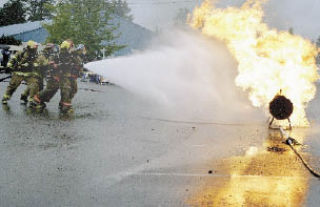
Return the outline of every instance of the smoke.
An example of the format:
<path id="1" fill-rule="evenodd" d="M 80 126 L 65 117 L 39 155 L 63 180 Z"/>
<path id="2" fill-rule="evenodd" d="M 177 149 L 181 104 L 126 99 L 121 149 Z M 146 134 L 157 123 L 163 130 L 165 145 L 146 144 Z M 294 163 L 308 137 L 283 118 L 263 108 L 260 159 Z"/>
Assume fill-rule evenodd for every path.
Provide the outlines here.
<path id="1" fill-rule="evenodd" d="M 172 117 L 179 119 L 195 120 L 234 121 L 247 120 L 247 121 L 258 114 L 250 105 L 245 94 L 235 87 L 234 80 L 236 76 L 237 64 L 223 44 L 215 40 L 206 38 L 202 35 L 193 31 L 176 31 L 160 35 L 148 49 L 129 56 L 110 59 L 89 63 L 85 67 L 94 72 L 102 75 L 114 83 L 132 92 L 154 100 Z"/>

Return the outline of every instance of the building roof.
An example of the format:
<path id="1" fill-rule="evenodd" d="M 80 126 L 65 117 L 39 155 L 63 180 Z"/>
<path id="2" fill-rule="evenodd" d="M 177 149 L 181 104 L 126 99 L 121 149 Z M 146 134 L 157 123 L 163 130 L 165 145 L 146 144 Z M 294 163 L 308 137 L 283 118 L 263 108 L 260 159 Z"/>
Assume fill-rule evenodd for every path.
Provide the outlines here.
<path id="1" fill-rule="evenodd" d="M 136 50 L 141 50 L 146 47 L 153 36 L 153 32 L 139 25 L 120 17 L 116 17 L 110 21 L 115 25 L 119 25 L 119 28 L 114 31 L 114 35 L 121 35 L 112 42 L 114 42 L 119 45 L 125 45 L 126 47 L 114 53 L 115 56 L 125 55 L 130 53 Z M 44 43 L 48 36 L 48 32 L 43 28 L 42 23 L 49 23 L 52 21 L 48 20 L 46 21 L 41 21 L 29 22 L 21 24 L 17 24 L 1 27 L 0 28 L 0 36 L 4 35 L 7 36 L 12 36 L 22 41 L 22 42 L 26 42 L 30 40 L 33 40 L 40 43 Z"/>
<path id="2" fill-rule="evenodd" d="M 17 35 L 22 33 L 27 32 L 34 30 L 36 30 L 42 28 L 42 23 L 47 23 L 50 21 L 36 21 L 34 22 L 30 22 L 19 24 L 10 25 L 6 26 L 0 27 L 0 36 L 4 35 L 6 36 L 10 36 Z"/>

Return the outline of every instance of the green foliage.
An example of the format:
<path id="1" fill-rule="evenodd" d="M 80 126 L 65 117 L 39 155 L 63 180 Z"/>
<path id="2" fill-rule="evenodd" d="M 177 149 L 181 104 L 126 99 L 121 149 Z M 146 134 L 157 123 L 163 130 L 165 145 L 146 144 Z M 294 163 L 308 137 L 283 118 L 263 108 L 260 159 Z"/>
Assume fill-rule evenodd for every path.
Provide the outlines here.
<path id="1" fill-rule="evenodd" d="M 104 49 L 108 55 L 124 47 L 116 44 L 112 41 L 116 38 L 112 32 L 117 28 L 110 24 L 112 10 L 109 4 L 102 0 L 64 0 L 53 6 L 52 4 L 49 8 L 53 16 L 51 24 L 45 24 L 44 26 L 49 33 L 48 42 L 59 44 L 67 39 L 71 39 L 76 44 L 85 44 L 87 51 L 88 60 L 98 59 L 102 57 L 101 51 Z"/>
<path id="2" fill-rule="evenodd" d="M 27 12 L 29 16 L 28 19 L 30 21 L 37 21 L 51 18 L 52 17 L 50 13 L 49 7 L 52 5 L 54 1 L 52 0 L 24 0 L 27 4 Z"/>
<path id="3" fill-rule="evenodd" d="M 133 16 L 130 14 L 131 10 L 128 5 L 126 1 L 127 0 L 112 0 L 111 4 L 112 10 L 113 8 L 113 13 L 117 16 L 121 17 L 130 21 L 133 21 Z"/>
<path id="4" fill-rule="evenodd" d="M 15 45 L 21 45 L 22 42 L 19 40 L 18 40 L 11 36 L 6 36 L 2 35 L 0 38 L 0 44 Z"/>
<path id="5" fill-rule="evenodd" d="M 26 17 L 26 11 L 24 7 L 23 2 L 20 0 L 11 0 L 4 4 L 3 8 L 0 8 L 0 26 L 4 26 L 14 24 L 22 23 L 26 22 L 25 15 Z"/>

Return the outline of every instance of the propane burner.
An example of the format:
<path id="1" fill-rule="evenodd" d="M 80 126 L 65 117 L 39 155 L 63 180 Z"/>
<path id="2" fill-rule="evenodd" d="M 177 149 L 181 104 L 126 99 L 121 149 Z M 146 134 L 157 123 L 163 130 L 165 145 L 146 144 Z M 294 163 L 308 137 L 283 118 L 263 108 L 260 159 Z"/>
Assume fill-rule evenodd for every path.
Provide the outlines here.
<path id="1" fill-rule="evenodd" d="M 272 124 L 274 120 L 275 119 L 279 120 L 283 120 L 287 119 L 289 123 L 289 127 L 291 130 L 291 124 L 290 117 L 293 111 L 293 107 L 294 108 L 292 103 L 289 99 L 282 95 L 281 96 L 281 91 L 280 89 L 280 94 L 276 95 L 269 105 L 269 110 L 272 116 L 272 119 L 270 123 L 269 124 L 270 129 Z"/>

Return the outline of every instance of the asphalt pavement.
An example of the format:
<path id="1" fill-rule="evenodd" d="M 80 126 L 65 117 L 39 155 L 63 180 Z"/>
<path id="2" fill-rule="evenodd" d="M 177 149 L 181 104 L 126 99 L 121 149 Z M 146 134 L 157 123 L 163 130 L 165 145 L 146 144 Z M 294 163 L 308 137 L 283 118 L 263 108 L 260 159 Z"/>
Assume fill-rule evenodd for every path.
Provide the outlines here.
<path id="1" fill-rule="evenodd" d="M 0 112 L 0 206 L 25 206 L 29 207 L 44 206 L 82 207 L 95 206 L 137 206 L 307 206 L 314 207 L 319 206 L 320 181 L 308 172 L 283 140 L 277 131 L 269 131 L 265 123 L 258 122 L 249 124 L 229 125 L 222 124 L 174 122 L 166 119 L 165 109 L 157 108 L 154 103 L 114 85 L 101 85 L 79 82 L 79 91 L 74 101 L 75 113 L 73 117 L 60 117 L 58 109 L 59 94 L 47 105 L 47 109 L 40 113 L 20 104 L 19 97 L 25 86 L 20 87 L 7 106 L 3 106 Z M 318 94 L 316 99 L 309 106 L 308 115 L 312 121 L 312 127 L 307 129 L 294 129 L 290 134 L 308 146 L 297 148 L 315 169 L 320 169 L 319 115 L 320 111 L 319 105 L 320 99 Z M 0 83 L 1 96 L 8 83 Z"/>

